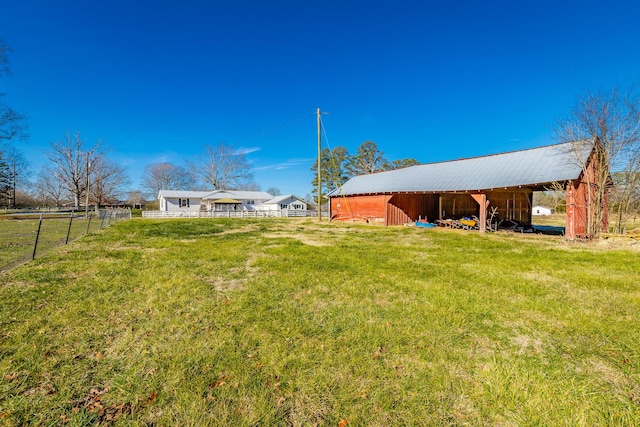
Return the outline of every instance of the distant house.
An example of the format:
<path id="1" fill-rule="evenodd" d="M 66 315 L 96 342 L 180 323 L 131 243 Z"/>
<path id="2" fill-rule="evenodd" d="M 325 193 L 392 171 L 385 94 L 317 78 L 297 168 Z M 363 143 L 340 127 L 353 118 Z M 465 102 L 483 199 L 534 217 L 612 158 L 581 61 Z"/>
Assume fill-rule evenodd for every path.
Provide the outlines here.
<path id="1" fill-rule="evenodd" d="M 261 209 L 268 210 L 278 210 L 282 209 L 293 210 L 307 210 L 307 202 L 301 199 L 294 195 L 286 195 L 282 196 L 277 196 L 270 200 L 264 203 L 261 207 Z"/>
<path id="2" fill-rule="evenodd" d="M 202 191 L 161 190 L 158 195 L 159 205 L 160 211 L 179 211 L 188 212 L 211 211 L 231 211 L 254 210 L 273 198 L 271 194 L 260 191 L 228 191 L 226 190 Z"/>
<path id="3" fill-rule="evenodd" d="M 532 215 L 535 216 L 548 216 L 553 214 L 554 213 L 553 209 L 548 207 L 542 206 L 533 206 L 532 209 Z"/>

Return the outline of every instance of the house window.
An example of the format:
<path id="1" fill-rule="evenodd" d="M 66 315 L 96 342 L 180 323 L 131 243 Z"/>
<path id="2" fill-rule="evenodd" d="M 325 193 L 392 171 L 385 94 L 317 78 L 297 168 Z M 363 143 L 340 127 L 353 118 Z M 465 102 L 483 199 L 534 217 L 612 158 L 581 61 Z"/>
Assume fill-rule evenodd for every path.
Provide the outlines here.
<path id="1" fill-rule="evenodd" d="M 179 199 L 179 207 L 186 207 L 186 208 L 190 207 L 189 199 Z"/>
<path id="2" fill-rule="evenodd" d="M 246 204 L 252 205 L 255 204 L 255 201 L 253 200 L 248 200 L 247 199 Z"/>

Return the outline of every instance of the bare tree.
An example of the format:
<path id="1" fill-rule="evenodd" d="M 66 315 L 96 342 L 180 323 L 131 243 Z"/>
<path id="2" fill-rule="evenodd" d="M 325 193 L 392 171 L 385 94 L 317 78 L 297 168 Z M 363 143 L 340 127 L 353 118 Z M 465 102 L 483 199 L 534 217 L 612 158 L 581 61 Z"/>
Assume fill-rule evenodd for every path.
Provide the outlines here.
<path id="1" fill-rule="evenodd" d="M 4 94 L 0 93 L 0 140 L 10 140 L 16 137 L 24 139 L 28 137 L 26 130 L 26 116 L 15 111 L 6 105 L 1 99 Z M 10 74 L 10 69 L 8 65 L 8 55 L 12 49 L 0 38 L 0 78 L 4 75 Z"/>
<path id="2" fill-rule="evenodd" d="M 73 200 L 75 208 L 79 210 L 82 197 L 87 189 L 87 174 L 91 164 L 97 160 L 98 152 L 101 142 L 99 141 L 93 146 L 87 147 L 85 140 L 82 139 L 80 133 L 76 131 L 74 134 L 68 132 L 60 139 L 54 142 L 50 143 L 51 150 L 45 154 L 51 164 L 50 172 L 52 173 L 52 177 L 62 183 L 67 193 Z"/>
<path id="3" fill-rule="evenodd" d="M 190 162 L 191 166 L 198 178 L 206 185 L 214 189 L 232 190 L 234 189 L 238 190 L 250 188 L 254 185 L 253 178 L 253 174 L 250 169 L 250 165 L 246 159 L 243 153 L 230 146 L 221 143 L 215 146 L 208 145 L 204 147 L 203 151 L 195 162 Z"/>
<path id="4" fill-rule="evenodd" d="M 141 191 L 136 190 L 129 192 L 127 203 L 134 209 L 139 208 L 141 208 L 145 201 Z"/>
<path id="5" fill-rule="evenodd" d="M 635 171 L 625 170 L 612 173 L 612 179 L 614 186 L 611 196 L 611 204 L 614 210 L 616 219 L 614 231 L 618 233 L 625 233 L 627 222 L 632 218 L 635 220 L 640 214 L 640 171 Z"/>
<path id="6" fill-rule="evenodd" d="M 142 182 L 143 188 L 149 192 L 155 198 L 160 190 L 193 190 L 195 185 L 195 179 L 192 173 L 188 171 L 182 166 L 178 166 L 165 162 L 159 163 L 151 163 L 146 166 L 142 175 Z"/>
<path id="7" fill-rule="evenodd" d="M 16 137 L 23 139 L 28 139 L 26 120 L 26 115 L 18 113 L 9 107 L 0 100 L 0 139 L 6 140 L 10 140 Z"/>
<path id="8" fill-rule="evenodd" d="M 89 182 L 90 188 L 90 198 L 95 203 L 96 209 L 108 202 L 113 201 L 117 198 L 118 194 L 122 191 L 124 186 L 130 182 L 125 170 L 120 166 L 106 157 L 104 153 L 98 153 L 90 165 L 90 178 Z"/>
<path id="9" fill-rule="evenodd" d="M 640 166 L 640 102 L 633 90 L 624 90 L 614 88 L 608 91 L 601 91 L 578 98 L 576 105 L 567 117 L 559 121 L 555 131 L 557 139 L 561 142 L 570 142 L 582 169 L 589 189 L 586 193 L 587 201 L 587 216 L 586 221 L 588 236 L 598 238 L 607 219 L 605 215 L 608 199 L 608 193 L 612 183 L 611 178 L 613 171 L 624 171 L 630 179 L 636 179 Z M 618 205 L 617 220 L 618 218 L 617 231 L 621 231 L 626 217 L 625 204 Z M 591 151 L 594 156 L 584 156 Z M 634 186 L 627 186 L 630 191 Z"/>
<path id="10" fill-rule="evenodd" d="M 61 206 L 65 193 L 64 183 L 56 178 L 50 167 L 45 166 L 39 174 L 35 186 L 36 195 L 39 200 L 41 205 L 46 206 L 53 206 L 57 207 Z"/>
<path id="11" fill-rule="evenodd" d="M 12 203 L 15 208 L 16 202 L 16 194 L 20 191 L 26 191 L 30 185 L 29 176 L 31 175 L 30 164 L 22 153 L 14 146 L 6 143 L 4 144 L 0 143 L 0 156 L 3 156 L 9 168 L 9 173 L 11 181 L 11 193 Z"/>
<path id="12" fill-rule="evenodd" d="M 0 152 L 0 206 L 11 206 L 12 194 L 11 190 L 12 186 L 12 177 L 11 170 L 9 164 L 5 160 L 3 156 L 2 152 Z"/>
<path id="13" fill-rule="evenodd" d="M 273 196 L 279 196 L 281 195 L 281 191 L 277 188 L 275 187 L 271 187 L 269 188 L 265 191 Z"/>

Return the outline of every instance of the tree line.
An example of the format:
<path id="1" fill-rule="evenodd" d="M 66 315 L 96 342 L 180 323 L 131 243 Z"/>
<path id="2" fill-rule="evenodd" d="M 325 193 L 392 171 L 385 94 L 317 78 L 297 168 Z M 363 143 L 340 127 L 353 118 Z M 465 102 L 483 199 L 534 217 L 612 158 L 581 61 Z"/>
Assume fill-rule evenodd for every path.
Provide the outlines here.
<path id="1" fill-rule="evenodd" d="M 310 169 L 314 172 L 314 178 L 311 182 L 313 196 L 316 203 L 324 204 L 327 200 L 326 195 L 336 189 L 353 177 L 361 175 L 401 168 L 419 164 L 417 160 L 410 158 L 391 161 L 384 157 L 384 152 L 379 150 L 376 142 L 368 140 L 360 144 L 355 154 L 350 154 L 346 148 L 339 146 L 333 149 L 323 148 L 320 153 L 320 173 L 322 190 L 318 201 L 318 158 Z"/>

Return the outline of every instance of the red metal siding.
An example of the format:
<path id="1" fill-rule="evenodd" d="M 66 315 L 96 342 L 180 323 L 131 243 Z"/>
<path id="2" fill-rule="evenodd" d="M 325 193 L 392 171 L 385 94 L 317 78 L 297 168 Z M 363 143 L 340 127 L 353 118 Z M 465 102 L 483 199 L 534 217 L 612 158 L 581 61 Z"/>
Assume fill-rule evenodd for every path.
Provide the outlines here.
<path id="1" fill-rule="evenodd" d="M 387 202 L 391 196 L 387 195 L 373 195 L 369 196 L 344 196 L 331 198 L 331 220 L 360 220 L 370 222 L 386 223 L 386 206 Z"/>

